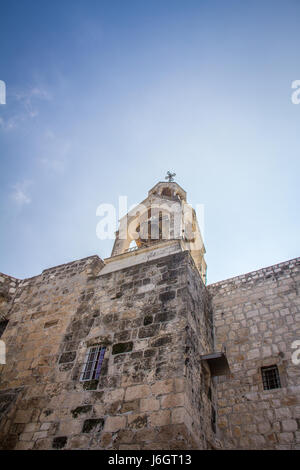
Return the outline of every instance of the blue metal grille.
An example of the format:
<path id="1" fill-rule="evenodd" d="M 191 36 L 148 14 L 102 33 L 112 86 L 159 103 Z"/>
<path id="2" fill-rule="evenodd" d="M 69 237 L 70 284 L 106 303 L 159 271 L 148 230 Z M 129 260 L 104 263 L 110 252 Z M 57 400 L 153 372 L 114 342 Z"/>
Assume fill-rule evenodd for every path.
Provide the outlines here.
<path id="1" fill-rule="evenodd" d="M 101 347 L 100 354 L 98 360 L 98 361 L 95 372 L 95 379 L 98 380 L 100 375 L 101 368 L 105 353 L 105 347 L 103 347 L 102 349 Z"/>
<path id="2" fill-rule="evenodd" d="M 99 380 L 100 373 L 106 349 L 105 347 L 98 346 L 94 346 L 89 348 L 87 352 L 81 376 L 80 381 Z"/>

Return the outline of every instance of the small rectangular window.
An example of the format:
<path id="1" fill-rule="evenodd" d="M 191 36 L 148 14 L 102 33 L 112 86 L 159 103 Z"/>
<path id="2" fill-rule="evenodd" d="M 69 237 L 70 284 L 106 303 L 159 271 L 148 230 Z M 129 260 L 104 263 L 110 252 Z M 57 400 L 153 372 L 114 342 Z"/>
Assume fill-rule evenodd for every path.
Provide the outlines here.
<path id="1" fill-rule="evenodd" d="M 261 370 L 262 374 L 262 378 L 264 390 L 269 390 L 279 388 L 281 388 L 281 384 L 280 379 L 278 368 L 275 364 L 272 366 L 266 367 L 262 367 Z"/>
<path id="2" fill-rule="evenodd" d="M 83 367 L 81 376 L 80 381 L 98 380 L 100 375 L 101 368 L 105 353 L 106 348 L 99 346 L 93 346 L 88 349 Z"/>
<path id="3" fill-rule="evenodd" d="M 8 323 L 8 320 L 3 320 L 5 321 L 0 321 L 0 338 L 4 332 L 4 330 L 5 330 Z"/>

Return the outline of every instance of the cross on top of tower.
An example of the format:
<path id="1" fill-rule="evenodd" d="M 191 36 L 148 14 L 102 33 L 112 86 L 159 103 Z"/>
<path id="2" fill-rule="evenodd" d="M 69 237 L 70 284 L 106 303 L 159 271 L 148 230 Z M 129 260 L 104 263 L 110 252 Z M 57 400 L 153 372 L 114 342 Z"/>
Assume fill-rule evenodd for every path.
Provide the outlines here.
<path id="1" fill-rule="evenodd" d="M 176 177 L 176 173 L 173 173 L 169 171 L 167 171 L 167 176 L 164 178 L 169 181 L 167 182 L 173 182 L 174 180 L 175 175 Z"/>

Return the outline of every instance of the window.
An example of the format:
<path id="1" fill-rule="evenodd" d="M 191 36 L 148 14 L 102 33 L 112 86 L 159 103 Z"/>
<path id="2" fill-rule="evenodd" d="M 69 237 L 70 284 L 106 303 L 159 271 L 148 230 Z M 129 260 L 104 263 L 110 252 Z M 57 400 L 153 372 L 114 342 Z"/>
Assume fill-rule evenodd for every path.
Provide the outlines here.
<path id="1" fill-rule="evenodd" d="M 8 320 L 4 320 L 6 321 L 0 321 L 0 338 L 4 332 L 4 330 L 5 330 L 8 323 Z"/>
<path id="2" fill-rule="evenodd" d="M 164 188 L 161 193 L 162 197 L 163 196 L 171 197 L 172 196 L 172 192 L 170 188 Z"/>
<path id="3" fill-rule="evenodd" d="M 105 353 L 106 348 L 99 346 L 93 346 L 88 349 L 85 359 L 81 376 L 80 381 L 98 380 L 100 375 L 101 368 Z"/>
<path id="4" fill-rule="evenodd" d="M 269 390 L 277 388 L 281 388 L 280 378 L 278 369 L 276 365 L 275 365 L 267 367 L 263 367 L 261 368 L 263 384 L 264 390 Z"/>

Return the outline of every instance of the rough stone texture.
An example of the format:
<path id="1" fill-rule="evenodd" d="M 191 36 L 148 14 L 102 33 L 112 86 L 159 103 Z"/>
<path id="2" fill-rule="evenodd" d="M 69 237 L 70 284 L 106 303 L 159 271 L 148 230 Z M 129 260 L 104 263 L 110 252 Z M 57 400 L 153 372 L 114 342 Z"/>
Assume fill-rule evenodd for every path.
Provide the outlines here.
<path id="1" fill-rule="evenodd" d="M 0 273 L 0 323 L 8 319 L 11 306 L 17 290 L 19 281 L 13 277 Z M 0 337 L 2 332 L 0 327 Z"/>
<path id="2" fill-rule="evenodd" d="M 299 270 L 300 260 L 299 258 L 208 286 L 213 301 L 216 348 L 220 350 L 222 345 L 226 346 L 227 355 L 232 373 L 231 377 L 220 377 L 218 385 L 218 424 L 226 447 L 238 448 L 279 449 L 300 449 L 299 433 L 300 413 L 300 366 L 292 364 L 291 355 L 294 350 L 290 348 L 293 341 L 300 338 L 300 304 L 299 293 L 300 275 Z M 261 366 L 278 365 L 282 388 L 270 390 L 263 390 Z"/>
<path id="3" fill-rule="evenodd" d="M 102 275 L 103 262 L 96 256 L 46 270 L 39 276 L 19 282 L 10 314 L 10 320 L 3 336 L 7 346 L 7 364 L 1 369 L 0 388 L 8 394 L 18 393 L 13 404 L 3 410 L 0 426 L 1 449 L 131 449 L 177 449 L 210 448 L 216 445 L 211 425 L 211 401 L 215 397 L 208 398 L 206 381 L 198 355 L 212 350 L 211 317 L 208 294 L 190 253 L 186 251 L 174 254 Z M 87 347 L 96 344 L 107 346 L 99 381 L 79 382 Z"/>
<path id="4" fill-rule="evenodd" d="M 291 342 L 300 338 L 299 321 L 299 259 L 205 287 L 189 251 L 178 251 L 107 272 L 101 259 L 95 256 L 45 270 L 41 275 L 21 281 L 0 274 L 3 296 L 2 311 L 9 323 L 1 336 L 7 347 L 7 363 L 0 368 L 0 449 L 179 449 L 248 448 L 297 449 L 300 444 L 299 367 L 291 363 Z M 79 382 L 87 348 L 97 344 L 106 347 L 99 380 Z M 232 375 L 212 381 L 208 364 L 199 356 L 221 349 L 225 344 Z M 282 389 L 263 391 L 260 367 L 277 364 L 280 372 Z M 212 420 L 215 409 L 218 428 L 215 434 Z"/>

